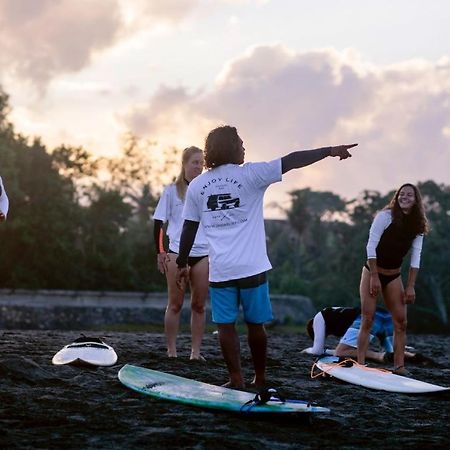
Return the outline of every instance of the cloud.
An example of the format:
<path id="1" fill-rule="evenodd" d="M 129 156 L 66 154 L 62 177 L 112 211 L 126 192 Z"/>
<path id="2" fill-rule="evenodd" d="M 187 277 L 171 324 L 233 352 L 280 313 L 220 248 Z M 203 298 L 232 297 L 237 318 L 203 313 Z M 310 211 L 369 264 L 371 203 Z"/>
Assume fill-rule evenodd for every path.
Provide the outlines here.
<path id="1" fill-rule="evenodd" d="M 162 24 L 176 25 L 189 15 L 199 0 L 164 0 L 158 1 L 132 0 L 3 0 L 0 3 L 0 41 L 2 45 L 0 56 L 0 68 L 11 80 L 19 79 L 28 81 L 43 90 L 52 79 L 63 74 L 77 72 L 90 65 L 95 55 L 100 53 L 143 30 L 150 31 L 157 28 Z"/>
<path id="2" fill-rule="evenodd" d="M 277 157 L 293 150 L 346 143 L 359 142 L 359 147 L 354 150 L 354 158 L 340 163 L 333 159 L 289 175 L 283 189 L 310 186 L 316 189 L 329 190 L 352 197 L 366 188 L 387 191 L 406 181 L 433 179 L 441 182 L 448 180 L 447 169 L 450 165 L 450 58 L 444 58 L 437 62 L 411 61 L 384 67 L 373 66 L 351 52 L 339 52 L 329 49 L 299 53 L 280 45 L 255 47 L 226 65 L 212 90 L 189 93 L 182 87 L 162 87 L 148 103 L 136 107 L 121 119 L 130 129 L 142 135 L 151 134 L 154 139 L 170 138 L 176 135 L 178 140 L 189 127 L 204 135 L 214 126 L 225 123 L 235 125 L 244 139 L 249 160 L 263 160 Z M 169 129 L 175 134 L 166 134 Z"/>
<path id="3" fill-rule="evenodd" d="M 207 117 L 201 110 L 196 101 L 197 95 L 190 94 L 187 90 L 181 87 L 177 88 L 170 88 L 162 85 L 152 98 L 149 104 L 137 106 L 124 115 L 118 117 L 118 121 L 122 123 L 131 131 L 141 137 L 147 137 L 163 146 L 169 147 L 174 146 L 182 148 L 193 145 L 202 147 L 206 133 L 216 124 L 215 118 Z"/>
<path id="4" fill-rule="evenodd" d="M 78 71 L 89 64 L 94 54 L 108 47 L 114 43 L 121 26 L 120 12 L 116 1 L 101 2 L 94 0 L 81 0 L 77 1 L 65 0 L 25 0 L 18 2 L 14 0 L 3 0 L 0 4 L 0 39 L 2 43 L 2 52 L 0 56 L 0 64 L 14 76 L 30 81 L 42 88 L 55 76 L 62 73 Z"/>
<path id="5" fill-rule="evenodd" d="M 155 0 L 151 1 L 145 0 L 134 0 L 133 7 L 135 10 L 135 17 L 138 18 L 138 16 L 146 21 L 157 22 L 166 22 L 176 24 L 183 20 L 196 8 L 199 3 L 199 0 Z"/>
<path id="6" fill-rule="evenodd" d="M 149 102 L 136 108 L 126 116 L 125 120 L 130 128 L 138 132 L 158 134 L 158 128 L 163 122 L 167 127 L 167 121 L 173 121 L 184 111 L 187 121 L 192 114 L 203 117 L 213 123 L 229 123 L 237 125 L 241 131 L 257 148 L 261 158 L 273 156 L 274 148 L 269 145 L 276 142 L 286 143 L 285 149 L 291 149 L 302 144 L 312 145 L 319 137 L 333 129 L 338 118 L 350 116 L 362 108 L 357 99 L 368 96 L 371 86 L 371 76 L 364 77 L 347 62 L 335 52 L 327 50 L 302 54 L 297 54 L 280 45 L 254 48 L 245 55 L 227 64 L 212 92 L 201 91 L 189 94 L 183 87 L 162 87 Z"/>
<path id="7" fill-rule="evenodd" d="M 326 50 L 299 54 L 291 51 L 280 45 L 255 48 L 245 56 L 230 63 L 220 77 L 215 91 L 203 102 L 206 112 L 222 116 L 224 121 L 235 123 L 252 136 L 252 144 L 257 146 L 263 157 L 270 157 L 275 149 L 267 144 L 277 142 L 284 143 L 286 151 L 302 145 L 314 145 L 322 135 L 333 127 L 337 118 L 350 115 L 359 108 L 358 99 L 367 95 L 370 85 L 354 68 L 335 52 Z"/>
<path id="8" fill-rule="evenodd" d="M 65 74 L 75 73 L 91 65 L 95 57 L 109 49 L 125 44 L 134 38 L 139 39 L 144 33 L 173 33 L 190 18 L 197 22 L 202 21 L 211 14 L 210 0 L 19 0 L 0 0 L 0 41 L 2 45 L 0 56 L 0 83 L 13 85 L 22 81 L 30 82 L 32 87 L 38 87 L 42 93 L 51 80 Z M 221 0 L 216 2 L 218 6 L 226 4 L 231 0 Z"/>

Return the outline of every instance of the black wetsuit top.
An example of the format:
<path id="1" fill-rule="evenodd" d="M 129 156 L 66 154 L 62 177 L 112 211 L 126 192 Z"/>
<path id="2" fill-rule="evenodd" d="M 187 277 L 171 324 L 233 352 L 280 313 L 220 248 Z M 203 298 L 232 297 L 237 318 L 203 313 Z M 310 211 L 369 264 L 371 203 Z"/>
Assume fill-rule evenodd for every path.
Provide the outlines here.
<path id="1" fill-rule="evenodd" d="M 407 231 L 402 227 L 392 223 L 384 230 L 376 249 L 377 259 L 378 266 L 387 269 L 395 269 L 401 266 L 404 258 L 410 249 L 413 241 L 416 236 Z"/>
<path id="2" fill-rule="evenodd" d="M 321 312 L 324 319 L 326 330 L 326 335 L 332 335 L 337 337 L 341 337 L 345 334 L 347 330 L 352 324 L 356 318 L 360 315 L 361 311 L 360 307 L 326 307 Z"/>

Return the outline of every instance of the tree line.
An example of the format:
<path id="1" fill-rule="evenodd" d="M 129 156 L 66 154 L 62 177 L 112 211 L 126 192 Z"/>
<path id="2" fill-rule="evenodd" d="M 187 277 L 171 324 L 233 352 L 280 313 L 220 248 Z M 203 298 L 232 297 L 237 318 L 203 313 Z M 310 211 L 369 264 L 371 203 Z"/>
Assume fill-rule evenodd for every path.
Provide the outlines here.
<path id="1" fill-rule="evenodd" d="M 8 119 L 9 109 L 8 95 L 0 89 L 0 170 L 10 201 L 8 220 L 0 225 L 0 288 L 142 291 L 160 291 L 165 289 L 165 279 L 157 272 L 151 217 L 163 185 L 171 181 L 178 171 L 179 148 L 160 149 L 156 143 L 141 140 L 130 134 L 124 137 L 121 154 L 115 158 L 97 157 L 84 148 L 62 145 L 50 151 L 38 138 L 30 138 L 19 133 Z M 386 205 L 393 194 L 366 190 L 350 202 L 333 193 L 302 189 L 291 192 L 291 206 L 284 212 L 288 219 L 266 221 L 268 252 L 274 268 L 270 274 L 271 292 L 286 294 L 299 294 L 309 296 L 318 308 L 330 305 L 359 305 L 358 290 L 369 227 L 375 213 Z M 423 195 L 431 230 L 424 243 L 421 268 L 416 286 L 417 299 L 414 308 L 420 321 L 431 329 L 437 324 L 448 329 L 448 313 L 450 302 L 450 186 L 429 181 L 417 183 Z"/>
<path id="2" fill-rule="evenodd" d="M 376 191 L 365 190 L 356 198 L 348 202 L 332 192 L 318 192 L 307 189 L 291 191 L 292 205 L 286 212 L 287 222 L 272 223 L 267 229 L 269 254 L 274 268 L 271 275 L 271 290 L 278 293 L 301 294 L 311 297 L 318 308 L 337 305 L 352 306 L 359 304 L 359 285 L 361 273 L 366 257 L 366 247 L 369 229 L 375 214 L 389 203 L 395 191 L 382 194 Z M 409 309 L 414 328 L 425 331 L 450 330 L 448 316 L 450 305 L 450 192 L 450 186 L 429 181 L 417 183 L 422 195 L 427 216 L 431 230 L 424 240 L 421 261 L 421 267 L 416 284 L 416 304 Z M 403 267 L 403 280 L 407 279 L 408 265 L 405 260 Z"/>

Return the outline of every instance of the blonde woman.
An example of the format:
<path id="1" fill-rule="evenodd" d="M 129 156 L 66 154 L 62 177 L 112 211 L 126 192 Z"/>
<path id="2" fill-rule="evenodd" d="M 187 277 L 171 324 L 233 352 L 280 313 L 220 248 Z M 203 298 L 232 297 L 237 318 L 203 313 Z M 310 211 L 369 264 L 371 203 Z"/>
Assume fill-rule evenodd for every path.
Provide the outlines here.
<path id="1" fill-rule="evenodd" d="M 179 289 L 175 279 L 177 271 L 176 259 L 179 252 L 179 244 L 183 223 L 182 214 L 187 187 L 194 178 L 201 174 L 203 167 L 203 150 L 193 146 L 185 149 L 182 154 L 181 169 L 176 181 L 165 188 L 154 213 L 154 236 L 157 253 L 157 265 L 160 272 L 166 275 L 168 290 L 168 302 L 165 314 L 165 331 L 167 342 L 167 356 L 172 357 L 177 357 L 177 347 L 176 343 L 180 320 L 180 316 L 185 294 L 186 284 L 183 289 Z M 189 270 L 188 282 L 190 286 L 191 298 L 191 333 L 192 339 L 190 360 L 205 360 L 200 352 L 201 342 L 204 334 L 205 318 L 205 304 L 208 293 L 208 245 L 202 229 L 200 229 L 190 253 L 188 262 Z M 164 234 L 163 225 L 166 221 L 168 223 L 167 230 L 169 241 L 168 252 L 164 247 Z"/>

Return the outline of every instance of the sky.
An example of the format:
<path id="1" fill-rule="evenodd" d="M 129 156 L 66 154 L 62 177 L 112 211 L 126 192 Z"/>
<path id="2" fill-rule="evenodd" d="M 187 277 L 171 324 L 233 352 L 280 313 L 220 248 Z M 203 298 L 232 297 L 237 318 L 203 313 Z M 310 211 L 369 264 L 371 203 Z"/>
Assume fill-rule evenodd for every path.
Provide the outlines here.
<path id="1" fill-rule="evenodd" d="M 446 0 L 316 0 L 61 0 L 0 0 L 0 86 L 10 95 L 11 117 L 17 131 L 29 136 L 39 136 L 50 150 L 62 144 L 84 147 L 96 155 L 115 156 L 120 150 L 124 134 L 129 132 L 156 143 L 153 152 L 172 147 L 203 146 L 207 133 L 216 126 L 226 124 L 236 126 L 245 146 L 247 162 L 275 159 L 292 151 L 333 145 L 359 143 L 350 159 L 340 162 L 335 158 L 329 158 L 314 165 L 284 175 L 283 182 L 270 187 L 266 197 L 266 217 L 278 217 L 289 205 L 289 191 L 308 187 L 314 190 L 331 191 L 350 201 L 367 188 L 384 194 L 406 182 L 433 181 L 450 184 L 450 3 Z"/>

